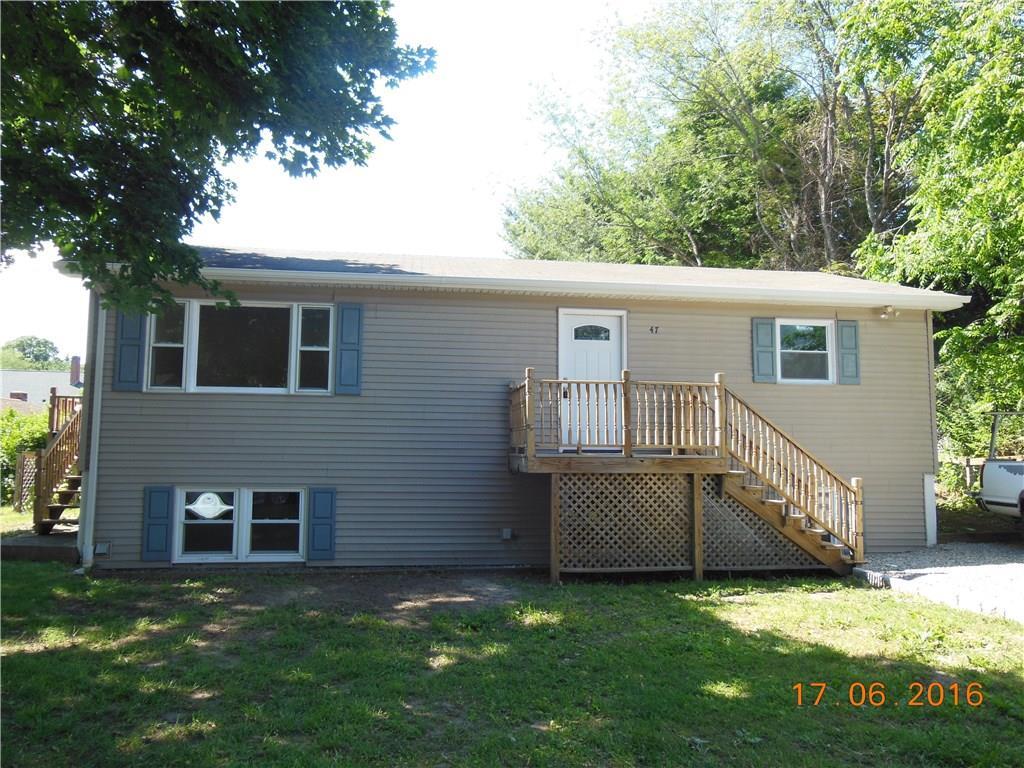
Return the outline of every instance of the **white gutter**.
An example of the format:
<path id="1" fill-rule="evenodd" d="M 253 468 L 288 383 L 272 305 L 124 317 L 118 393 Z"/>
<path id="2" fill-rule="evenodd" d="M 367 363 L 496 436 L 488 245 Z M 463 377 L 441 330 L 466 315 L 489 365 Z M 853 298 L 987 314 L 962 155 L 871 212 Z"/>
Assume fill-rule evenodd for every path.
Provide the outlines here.
<path id="1" fill-rule="evenodd" d="M 87 570 L 92 567 L 94 559 L 94 529 L 96 496 L 98 480 L 98 462 L 101 416 L 103 373 L 105 361 L 106 311 L 94 293 L 97 304 L 96 326 L 94 330 L 95 340 L 91 370 L 90 432 L 88 470 L 83 473 L 83 492 L 80 504 L 79 524 L 77 542 L 83 569 Z"/>
<path id="2" fill-rule="evenodd" d="M 737 303 L 761 303 L 826 306 L 867 307 L 871 308 L 889 306 L 905 309 L 928 309 L 943 311 L 955 310 L 969 301 L 970 297 L 934 291 L 871 291 L 764 287 L 760 286 L 686 285 L 620 282 L 594 282 L 546 279 L 445 276 L 410 274 L 392 274 L 212 267 L 202 269 L 204 277 L 223 281 L 364 288 L 444 290 L 533 295 L 581 296 L 609 298 L 696 300 Z"/>

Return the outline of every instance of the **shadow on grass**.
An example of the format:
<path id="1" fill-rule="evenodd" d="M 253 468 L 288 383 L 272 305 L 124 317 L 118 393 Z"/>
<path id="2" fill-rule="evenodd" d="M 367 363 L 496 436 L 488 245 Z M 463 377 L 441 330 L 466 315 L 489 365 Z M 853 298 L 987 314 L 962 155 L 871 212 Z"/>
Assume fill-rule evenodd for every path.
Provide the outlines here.
<path id="1" fill-rule="evenodd" d="M 418 612 L 410 622 L 395 617 L 408 592 L 386 593 L 378 606 L 354 604 L 344 596 L 345 576 L 213 576 L 186 580 L 74 579 L 57 567 L 20 564 L 4 568 L 4 765 L 526 765 L 1011 765 L 1018 758 L 1024 709 L 1024 681 L 1018 671 L 984 661 L 938 669 L 945 645 L 970 648 L 974 642 L 1012 643 L 1015 625 L 899 601 L 891 595 L 848 587 L 835 581 L 594 583 L 552 588 L 506 576 L 498 580 L 505 596 L 441 602 L 466 609 Z M 913 680 L 943 683 L 981 681 L 987 699 L 982 706 L 907 707 Z M 907 633 L 902 653 L 845 653 L 828 644 L 833 634 L 866 624 L 878 635 Z M 894 705 L 851 707 L 847 694 L 851 682 L 885 681 Z M 793 683 L 830 682 L 822 705 L 795 707 Z"/>

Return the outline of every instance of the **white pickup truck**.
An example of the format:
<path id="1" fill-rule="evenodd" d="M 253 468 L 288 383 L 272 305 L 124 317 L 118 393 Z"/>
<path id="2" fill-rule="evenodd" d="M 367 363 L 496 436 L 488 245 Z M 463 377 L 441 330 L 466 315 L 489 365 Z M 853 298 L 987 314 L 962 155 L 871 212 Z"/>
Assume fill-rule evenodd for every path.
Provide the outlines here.
<path id="1" fill-rule="evenodd" d="M 989 453 L 981 470 L 980 490 L 975 493 L 975 498 L 983 510 L 1024 519 L 1024 461 L 1020 458 L 998 458 L 997 453 L 997 437 L 999 428 L 1007 416 L 1016 417 L 1024 415 L 1020 412 L 994 413 Z"/>

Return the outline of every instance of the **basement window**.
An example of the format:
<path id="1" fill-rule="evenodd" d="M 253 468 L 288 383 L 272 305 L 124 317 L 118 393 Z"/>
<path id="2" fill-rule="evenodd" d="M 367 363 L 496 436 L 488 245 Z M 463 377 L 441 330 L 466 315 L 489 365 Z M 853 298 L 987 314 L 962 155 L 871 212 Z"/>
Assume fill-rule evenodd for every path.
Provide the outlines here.
<path id="1" fill-rule="evenodd" d="M 304 556 L 304 492 L 299 489 L 278 489 L 240 488 L 226 490 L 215 488 L 186 488 L 178 491 L 176 507 L 175 562 L 254 562 L 301 561 Z"/>
<path id="2" fill-rule="evenodd" d="M 780 382 L 799 383 L 829 383 L 833 382 L 834 360 L 834 326 L 832 320 L 778 319 L 776 323 L 777 355 L 777 367 Z"/>

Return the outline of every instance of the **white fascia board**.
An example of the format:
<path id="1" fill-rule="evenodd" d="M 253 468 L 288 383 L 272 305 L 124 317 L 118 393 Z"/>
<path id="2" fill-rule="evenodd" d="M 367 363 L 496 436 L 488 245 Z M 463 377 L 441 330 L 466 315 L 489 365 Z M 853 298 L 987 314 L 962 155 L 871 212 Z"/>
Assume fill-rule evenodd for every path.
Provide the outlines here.
<path id="1" fill-rule="evenodd" d="M 372 289 L 410 289 L 591 297 L 660 300 L 691 300 L 716 302 L 782 304 L 813 306 L 878 307 L 891 305 L 896 308 L 947 311 L 962 307 L 971 297 L 932 291 L 914 293 L 874 291 L 844 291 L 701 285 L 679 285 L 568 281 L 560 280 L 444 276 L 405 274 L 395 275 L 322 272 L 299 270 L 268 270 L 210 267 L 202 270 L 205 277 L 226 282 L 330 286 Z"/>

